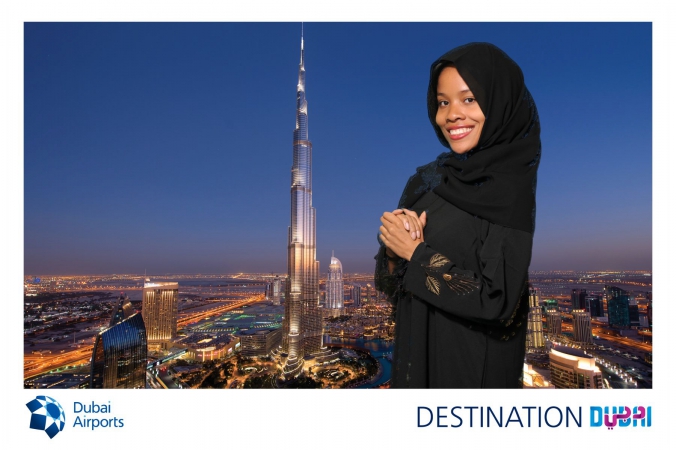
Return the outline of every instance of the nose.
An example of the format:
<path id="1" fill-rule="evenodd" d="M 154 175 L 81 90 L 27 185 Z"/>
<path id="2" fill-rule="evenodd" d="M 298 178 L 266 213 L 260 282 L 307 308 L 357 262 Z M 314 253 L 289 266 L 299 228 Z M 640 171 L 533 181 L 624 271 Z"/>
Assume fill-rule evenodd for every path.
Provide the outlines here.
<path id="1" fill-rule="evenodd" d="M 454 101 L 449 104 L 447 111 L 446 122 L 454 122 L 457 120 L 461 120 L 465 118 L 462 108 L 457 102 Z"/>

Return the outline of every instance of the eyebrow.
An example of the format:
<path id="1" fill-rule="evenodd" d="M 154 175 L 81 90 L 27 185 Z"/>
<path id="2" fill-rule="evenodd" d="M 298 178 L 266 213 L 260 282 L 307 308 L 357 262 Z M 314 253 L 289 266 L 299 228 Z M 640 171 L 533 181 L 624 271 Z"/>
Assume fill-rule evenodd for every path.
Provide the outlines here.
<path id="1" fill-rule="evenodd" d="M 459 91 L 460 94 L 471 93 L 471 91 L 470 89 L 467 89 Z M 443 95 L 443 96 L 447 95 L 445 93 L 441 92 L 437 92 L 437 96 Z"/>

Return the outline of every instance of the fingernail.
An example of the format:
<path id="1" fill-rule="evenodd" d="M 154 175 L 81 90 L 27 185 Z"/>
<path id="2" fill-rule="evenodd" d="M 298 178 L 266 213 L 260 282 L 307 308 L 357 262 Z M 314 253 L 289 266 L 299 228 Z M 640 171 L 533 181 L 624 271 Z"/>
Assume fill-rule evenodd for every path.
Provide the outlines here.
<path id="1" fill-rule="evenodd" d="M 420 237 L 420 231 L 416 231 L 417 238 L 419 239 Z"/>
<path id="2" fill-rule="evenodd" d="M 407 222 L 405 222 L 405 228 L 408 232 L 410 230 L 409 223 Z"/>
<path id="3" fill-rule="evenodd" d="M 416 232 L 411 232 L 411 236 L 414 241 L 416 238 Z"/>

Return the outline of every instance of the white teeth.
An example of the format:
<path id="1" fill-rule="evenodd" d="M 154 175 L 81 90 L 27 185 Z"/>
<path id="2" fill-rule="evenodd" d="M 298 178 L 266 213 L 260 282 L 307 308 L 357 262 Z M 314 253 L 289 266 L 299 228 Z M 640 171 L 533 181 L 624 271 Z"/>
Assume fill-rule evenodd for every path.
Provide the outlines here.
<path id="1" fill-rule="evenodd" d="M 465 128 L 453 129 L 449 131 L 449 134 L 454 135 L 458 135 L 466 133 L 471 131 L 473 129 L 470 127 Z"/>

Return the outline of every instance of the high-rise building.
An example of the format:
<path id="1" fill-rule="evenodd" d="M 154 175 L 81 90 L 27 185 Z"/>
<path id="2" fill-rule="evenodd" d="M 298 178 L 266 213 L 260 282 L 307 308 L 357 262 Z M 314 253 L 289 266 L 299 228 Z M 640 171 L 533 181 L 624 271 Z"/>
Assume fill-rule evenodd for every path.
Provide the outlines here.
<path id="1" fill-rule="evenodd" d="M 596 366 L 594 357 L 586 354 L 580 350 L 562 346 L 555 346 L 550 352 L 550 370 L 552 383 L 558 389 L 603 389 L 602 375 L 600 369 Z"/>
<path id="2" fill-rule="evenodd" d="M 539 296 L 537 290 L 531 287 L 529 290 L 529 305 L 528 320 L 526 340 L 526 351 L 533 352 L 541 351 L 545 349 L 545 345 L 542 321 L 542 311 L 539 302 Z"/>
<path id="3" fill-rule="evenodd" d="M 342 312 L 344 300 L 343 271 L 341 262 L 332 254 L 329 267 L 326 288 L 327 295 L 326 298 L 326 307 L 331 310 L 331 315 L 336 316 L 340 315 Z"/>
<path id="4" fill-rule="evenodd" d="M 297 89 L 296 124 L 293 136 L 293 163 L 291 171 L 291 222 L 288 232 L 288 273 L 285 304 L 285 313 L 282 330 L 282 351 L 288 355 L 283 369 L 286 377 L 297 376 L 302 370 L 305 356 L 323 351 L 322 310 L 319 305 L 319 285 L 318 281 L 319 263 L 316 259 L 316 220 L 315 209 L 312 205 L 312 145 L 308 136 L 308 119 L 306 95 L 304 56 L 304 40 L 301 32 L 301 50 Z"/>
<path id="5" fill-rule="evenodd" d="M 587 296 L 586 289 L 572 289 L 571 295 L 571 299 L 572 309 L 574 310 L 585 309 L 586 298 Z"/>
<path id="6" fill-rule="evenodd" d="M 609 325 L 614 327 L 625 328 L 629 327 L 631 325 L 629 309 L 629 303 L 632 296 L 626 291 L 620 288 L 606 285 L 604 288 L 604 302 L 606 305 L 608 320 Z"/>
<path id="7" fill-rule="evenodd" d="M 145 388 L 146 384 L 147 350 L 147 343 L 146 328 L 141 314 L 134 313 L 128 299 L 121 296 L 118 305 L 114 310 L 109 328 L 99 333 L 96 338 L 93 350 L 90 371 L 91 376 L 90 383 L 90 388 L 122 388 L 126 389 Z"/>
<path id="8" fill-rule="evenodd" d="M 142 311 L 143 320 L 146 326 L 148 343 L 150 347 L 165 347 L 176 338 L 177 334 L 178 302 L 178 282 L 151 282 L 147 279 L 143 288 Z"/>
<path id="9" fill-rule="evenodd" d="M 593 340 L 591 328 L 591 317 L 589 313 L 582 309 L 572 310 L 573 322 L 573 329 L 574 341 L 584 346 L 592 344 Z"/>
<path id="10" fill-rule="evenodd" d="M 547 334 L 551 336 L 557 336 L 562 334 L 562 319 L 559 311 L 553 309 L 549 309 L 546 311 L 547 329 Z"/>
<path id="11" fill-rule="evenodd" d="M 604 317 L 603 310 L 603 302 L 601 296 L 594 294 L 588 294 L 586 297 L 586 302 L 585 309 L 589 312 L 591 317 Z"/>
<path id="12" fill-rule="evenodd" d="M 640 317 L 638 305 L 638 302 L 634 296 L 630 296 L 628 300 L 628 311 L 629 317 L 630 327 L 637 328 L 641 326 L 640 321 Z"/>
<path id="13" fill-rule="evenodd" d="M 110 322 L 108 327 L 111 327 L 132 315 L 134 311 L 128 298 L 122 293 L 118 299 L 118 303 L 113 309 Z"/>
<path id="14" fill-rule="evenodd" d="M 272 296 L 271 300 L 273 305 L 281 305 L 282 282 L 281 278 L 277 275 L 271 284 Z"/>
<path id="15" fill-rule="evenodd" d="M 361 298 L 361 287 L 362 286 L 354 284 L 352 294 L 353 306 L 356 307 L 361 307 L 362 303 Z"/>
<path id="16" fill-rule="evenodd" d="M 579 293 L 578 289 L 572 289 L 571 294 L 571 305 L 573 310 L 578 309 L 579 309 Z"/>

